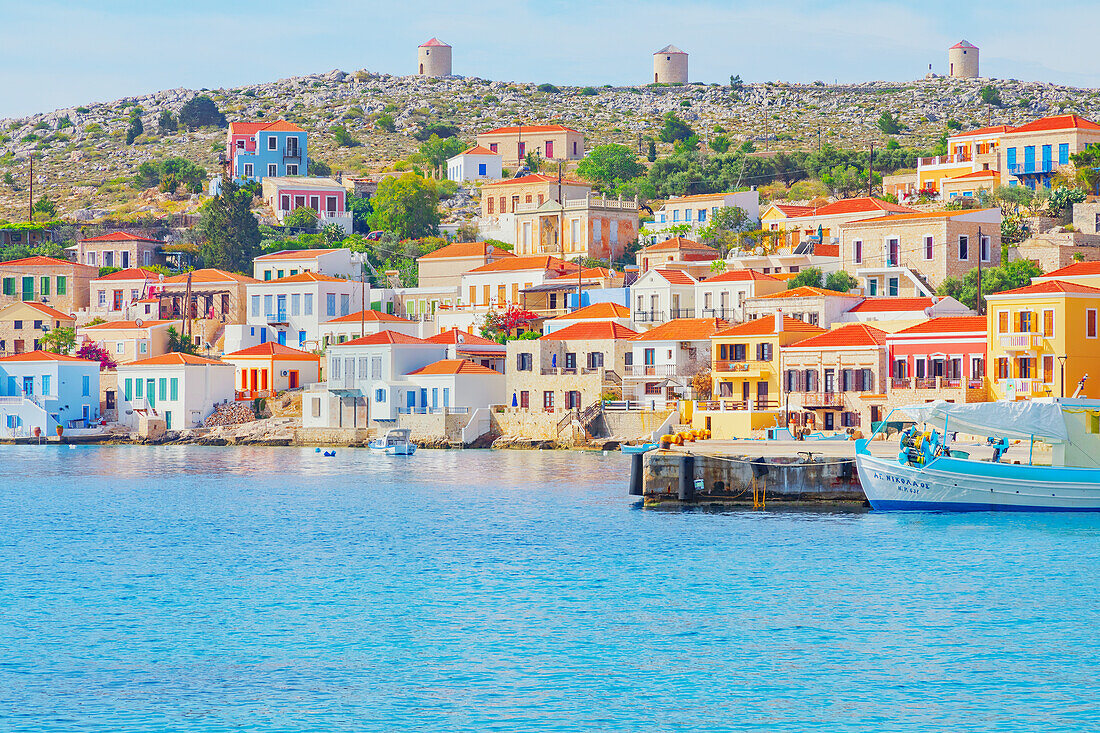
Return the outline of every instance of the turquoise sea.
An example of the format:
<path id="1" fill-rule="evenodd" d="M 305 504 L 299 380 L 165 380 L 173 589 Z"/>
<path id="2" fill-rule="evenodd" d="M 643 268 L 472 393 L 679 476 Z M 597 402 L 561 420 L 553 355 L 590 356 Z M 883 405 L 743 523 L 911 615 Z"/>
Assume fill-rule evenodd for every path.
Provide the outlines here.
<path id="1" fill-rule="evenodd" d="M 0 730 L 29 731 L 556 731 L 895 731 L 1092 730 L 1100 719 L 1100 516 L 640 510 L 626 495 L 628 460 L 617 454 L 421 451 L 410 460 L 345 449 L 328 459 L 310 449 L 159 447 L 8 447 L 0 449 Z"/>

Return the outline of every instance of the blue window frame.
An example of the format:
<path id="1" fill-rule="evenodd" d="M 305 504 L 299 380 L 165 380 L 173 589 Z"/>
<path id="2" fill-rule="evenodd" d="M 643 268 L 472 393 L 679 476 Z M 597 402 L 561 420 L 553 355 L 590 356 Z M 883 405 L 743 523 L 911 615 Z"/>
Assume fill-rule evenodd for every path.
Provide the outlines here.
<path id="1" fill-rule="evenodd" d="M 304 346 L 306 338 L 306 333 L 304 330 L 300 330 L 298 336 L 298 342 L 300 347 Z"/>
<path id="2" fill-rule="evenodd" d="M 251 298 L 251 315 L 254 317 L 258 317 L 260 314 L 260 295 L 252 295 Z"/>
<path id="3" fill-rule="evenodd" d="M 1017 151 L 1016 147 L 1011 147 L 1007 149 L 1007 163 L 1010 169 L 1017 165 Z"/>
<path id="4" fill-rule="evenodd" d="M 416 394 L 415 390 L 409 390 L 406 394 L 406 404 L 407 408 L 414 408 L 416 404 Z"/>
<path id="5" fill-rule="evenodd" d="M 1044 170 L 1049 170 L 1052 163 L 1052 145 L 1042 145 L 1042 159 Z"/>
<path id="6" fill-rule="evenodd" d="M 431 405 L 433 409 L 438 409 L 439 405 L 439 389 L 434 387 L 431 390 L 432 405 Z"/>
<path id="7" fill-rule="evenodd" d="M 487 175 L 487 165 L 483 163 L 478 165 L 478 172 L 479 176 L 483 176 Z"/>
<path id="8" fill-rule="evenodd" d="M 379 388 L 375 390 L 375 401 L 378 403 L 384 403 L 386 400 L 386 392 L 384 388 Z"/>
<path id="9" fill-rule="evenodd" d="M 34 395 L 34 382 L 33 377 L 27 376 L 23 378 L 23 393 L 26 395 Z"/>
<path id="10" fill-rule="evenodd" d="M 443 404 L 444 408 L 450 407 L 450 389 L 445 387 L 443 390 Z"/>
<path id="11" fill-rule="evenodd" d="M 50 375 L 42 375 L 41 379 L 42 383 L 42 396 L 50 396 Z"/>
<path id="12" fill-rule="evenodd" d="M 85 374 L 82 378 L 82 396 L 90 396 L 90 377 Z"/>
<path id="13" fill-rule="evenodd" d="M 336 315 L 336 293 L 328 293 L 326 297 L 326 307 L 327 315 L 331 317 Z"/>
<path id="14" fill-rule="evenodd" d="M 1058 150 L 1058 161 L 1059 165 L 1065 165 L 1069 163 L 1069 143 L 1060 143 Z"/>
<path id="15" fill-rule="evenodd" d="M 677 210 L 673 210 L 673 222 L 675 222 L 679 221 L 680 216 L 680 212 L 677 208 Z"/>
<path id="16" fill-rule="evenodd" d="M 698 222 L 706 222 L 707 213 L 706 209 L 698 209 Z"/>

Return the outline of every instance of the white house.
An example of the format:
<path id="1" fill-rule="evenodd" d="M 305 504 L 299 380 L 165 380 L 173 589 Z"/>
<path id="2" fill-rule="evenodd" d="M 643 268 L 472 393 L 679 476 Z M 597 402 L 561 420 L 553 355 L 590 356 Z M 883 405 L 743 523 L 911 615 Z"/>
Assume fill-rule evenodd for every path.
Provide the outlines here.
<path id="1" fill-rule="evenodd" d="M 476 145 L 447 160 L 447 171 L 448 179 L 459 183 L 480 180 L 498 180 L 502 178 L 503 156 L 480 145 Z"/>
<path id="2" fill-rule="evenodd" d="M 100 397 L 99 386 L 100 362 L 47 352 L 33 351 L 0 358 L 0 435 L 7 437 L 32 436 L 36 427 L 44 438 L 54 434 L 57 428 L 86 428 L 99 417 Z"/>
<path id="3" fill-rule="evenodd" d="M 137 429 L 141 414 L 164 417 L 166 429 L 177 430 L 201 426 L 219 403 L 234 402 L 236 369 L 233 364 L 182 353 L 175 352 L 119 366 L 117 372 L 119 422 L 133 430 Z"/>
<path id="4" fill-rule="evenodd" d="M 228 324 L 225 329 L 225 349 L 230 353 L 270 340 L 308 350 L 322 348 L 321 324 L 361 310 L 364 300 L 363 283 L 310 272 L 302 272 L 276 280 L 252 283 L 247 286 L 248 311 L 245 324 Z"/>
<path id="5" fill-rule="evenodd" d="M 693 380 L 696 374 L 709 370 L 711 349 L 710 337 L 730 324 L 721 319 L 711 318 L 684 318 L 666 322 L 634 337 L 631 341 L 631 354 L 623 378 L 623 399 L 640 402 L 646 410 L 662 410 L 674 406 L 676 400 L 694 398 Z"/>
<path id="6" fill-rule="evenodd" d="M 678 270 L 652 269 L 642 275 L 631 287 L 631 317 L 634 323 L 646 328 L 674 319 L 695 317 L 695 289 L 698 281 L 688 273 Z"/>
<path id="7" fill-rule="evenodd" d="M 576 276 L 576 266 L 552 256 L 535 255 L 506 258 L 476 268 L 462 274 L 459 296 L 463 304 L 481 309 L 521 303 L 521 291 L 571 273 Z"/>
<path id="8" fill-rule="evenodd" d="M 506 395 L 505 374 L 464 359 L 444 359 L 410 372 L 407 376 L 408 384 L 419 391 L 416 407 L 404 406 L 401 411 L 426 412 L 440 410 L 462 410 L 471 411 L 493 405 L 505 404 Z"/>
<path id="9" fill-rule="evenodd" d="M 425 341 L 436 344 L 443 344 L 447 346 L 447 359 L 465 359 L 496 371 L 503 373 L 505 368 L 505 362 L 507 349 L 505 345 L 456 328 L 452 328 L 426 338 Z"/>
<path id="10" fill-rule="evenodd" d="M 89 321 L 95 318 L 102 318 L 106 320 L 125 320 L 134 304 L 153 295 L 156 291 L 161 275 L 155 272 L 141 268 L 131 268 L 114 272 L 92 280 L 89 285 L 89 306 L 85 320 Z"/>
<path id="11" fill-rule="evenodd" d="M 661 234 L 678 225 L 686 225 L 690 228 L 688 236 L 697 235 L 701 229 L 707 226 L 715 213 L 722 208 L 739 208 L 745 211 L 750 221 L 760 221 L 759 192 L 752 191 L 694 195 L 672 198 L 654 212 L 654 221 L 645 224 L 645 233 L 653 236 L 654 240 L 661 239 Z"/>
<path id="12" fill-rule="evenodd" d="M 951 316 L 967 316 L 974 315 L 974 311 L 970 309 L 953 297 L 929 296 L 931 297 L 867 297 L 844 313 L 839 320 L 843 322 L 882 322 L 886 321 L 907 322 L 911 325 L 936 317 Z M 896 327 L 880 327 L 893 333 Z"/>
<path id="13" fill-rule="evenodd" d="M 367 335 L 375 334 L 386 329 L 412 336 L 419 336 L 421 326 L 416 322 L 394 315 L 370 309 L 363 311 L 358 309 L 354 312 L 327 321 L 318 325 L 321 346 L 326 347 L 331 344 L 343 343 Z"/>
<path id="14" fill-rule="evenodd" d="M 323 249 L 285 250 L 257 256 L 254 260 L 254 278 L 263 281 L 270 281 L 308 272 L 349 279 L 358 279 L 362 271 L 364 255 L 345 248 L 329 248 Z"/>
<path id="15" fill-rule="evenodd" d="M 732 322 L 744 321 L 744 304 L 746 299 L 784 290 L 788 287 L 785 282 L 777 278 L 752 270 L 731 270 L 699 281 L 695 288 L 695 316 L 699 318 L 720 318 Z"/>

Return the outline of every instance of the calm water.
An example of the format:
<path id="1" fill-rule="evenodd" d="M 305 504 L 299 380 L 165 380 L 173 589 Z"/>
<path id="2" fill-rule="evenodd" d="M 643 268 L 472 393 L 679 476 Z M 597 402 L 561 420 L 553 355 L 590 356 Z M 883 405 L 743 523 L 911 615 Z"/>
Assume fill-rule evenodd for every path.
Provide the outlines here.
<path id="1" fill-rule="evenodd" d="M 1099 516 L 924 515 L 642 511 L 625 497 L 626 459 L 568 453 L 420 451 L 411 461 L 342 449 L 334 460 L 304 449 L 3 447 L 0 507 L 0 730 L 792 730 L 1040 730 L 1093 728 L 1100 714 Z"/>

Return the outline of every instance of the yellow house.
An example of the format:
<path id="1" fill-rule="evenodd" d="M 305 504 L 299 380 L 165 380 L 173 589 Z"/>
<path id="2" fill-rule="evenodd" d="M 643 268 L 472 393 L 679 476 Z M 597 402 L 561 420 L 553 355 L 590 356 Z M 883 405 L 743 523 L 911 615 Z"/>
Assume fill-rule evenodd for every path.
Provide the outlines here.
<path id="1" fill-rule="evenodd" d="M 922 158 L 918 162 L 918 190 L 941 193 L 943 181 L 980 171 L 1001 171 L 1000 150 L 1001 138 L 1013 130 L 1007 125 L 997 125 L 951 135 L 947 140 L 948 154 Z"/>
<path id="2" fill-rule="evenodd" d="M 714 437 L 726 439 L 751 437 L 753 431 L 777 426 L 782 427 L 784 410 L 781 393 L 780 349 L 826 331 L 821 328 L 777 312 L 772 316 L 767 316 L 745 322 L 719 332 L 711 337 L 713 395 L 709 401 L 701 401 L 692 413 L 692 427 L 710 429 Z"/>
<path id="3" fill-rule="evenodd" d="M 1084 381 L 1079 397 L 1100 397 L 1100 288 L 1062 280 L 1049 280 L 986 296 L 988 340 L 988 379 L 994 399 L 1016 400 L 1037 397 L 1073 396 L 1079 382 Z"/>

